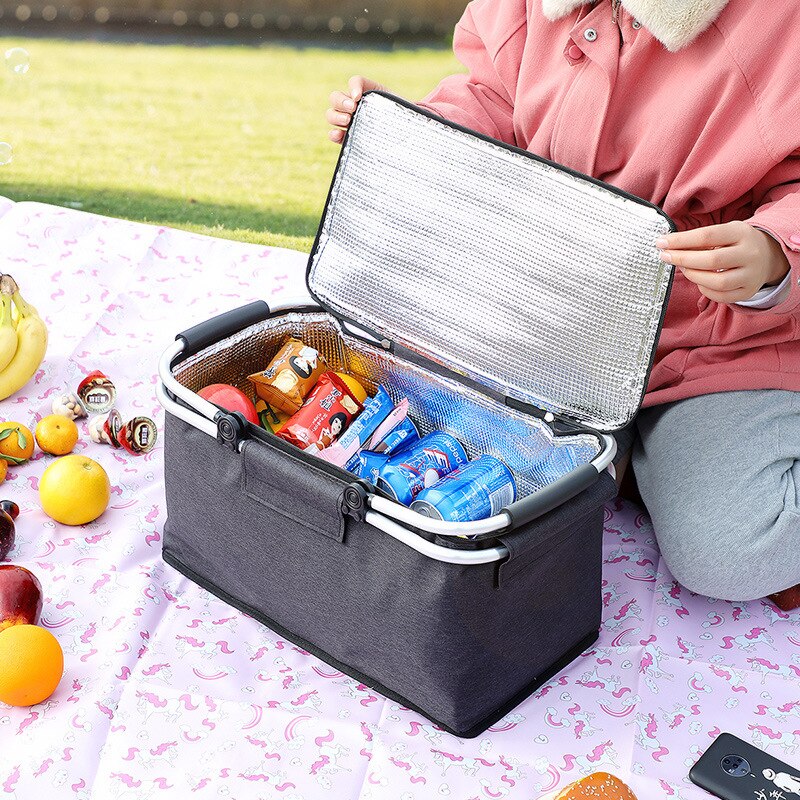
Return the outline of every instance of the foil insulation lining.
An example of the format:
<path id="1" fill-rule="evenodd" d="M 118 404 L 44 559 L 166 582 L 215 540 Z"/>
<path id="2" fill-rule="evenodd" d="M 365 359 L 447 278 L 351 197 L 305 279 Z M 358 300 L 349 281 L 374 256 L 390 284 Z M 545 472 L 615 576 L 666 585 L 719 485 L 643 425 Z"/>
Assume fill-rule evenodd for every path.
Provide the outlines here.
<path id="1" fill-rule="evenodd" d="M 410 403 L 409 415 L 423 435 L 434 430 L 444 430 L 459 439 L 471 459 L 488 452 L 504 461 L 516 478 L 519 500 L 581 465 L 589 462 L 601 451 L 598 437 L 591 433 L 554 437 L 550 427 L 539 420 L 515 411 L 480 393 L 455 381 L 402 360 L 345 333 L 336 319 L 327 313 L 300 313 L 292 312 L 248 328 L 205 349 L 176 366 L 174 375 L 181 384 L 194 391 L 213 383 L 232 384 L 252 397 L 252 387 L 246 377 L 265 368 L 290 335 L 321 351 L 331 369 L 351 373 L 373 394 L 379 384 L 384 386 L 396 404 L 406 396 Z"/>
<path id="2" fill-rule="evenodd" d="M 626 425 L 639 409 L 673 269 L 659 259 L 655 239 L 671 230 L 669 220 L 659 210 L 548 164 L 453 128 L 374 92 L 362 100 L 345 144 L 309 269 L 308 286 L 325 307 L 364 327 L 450 367 L 506 395 L 608 431 Z"/>

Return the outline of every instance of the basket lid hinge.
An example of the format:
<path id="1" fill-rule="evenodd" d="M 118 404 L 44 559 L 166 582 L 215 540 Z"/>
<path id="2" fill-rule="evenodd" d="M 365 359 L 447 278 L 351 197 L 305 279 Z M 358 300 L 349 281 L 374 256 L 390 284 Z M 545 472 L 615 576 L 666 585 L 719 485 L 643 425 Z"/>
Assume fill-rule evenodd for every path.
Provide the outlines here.
<path id="1" fill-rule="evenodd" d="M 214 421 L 217 426 L 217 441 L 238 453 L 241 442 L 247 437 L 247 421 L 240 412 L 225 412 L 221 411 L 215 416 Z"/>
<path id="2" fill-rule="evenodd" d="M 557 413 L 507 396 L 504 399 L 505 406 L 540 419 L 550 426 L 554 434 L 561 436 L 587 432 L 587 426 L 562 414 Z"/>

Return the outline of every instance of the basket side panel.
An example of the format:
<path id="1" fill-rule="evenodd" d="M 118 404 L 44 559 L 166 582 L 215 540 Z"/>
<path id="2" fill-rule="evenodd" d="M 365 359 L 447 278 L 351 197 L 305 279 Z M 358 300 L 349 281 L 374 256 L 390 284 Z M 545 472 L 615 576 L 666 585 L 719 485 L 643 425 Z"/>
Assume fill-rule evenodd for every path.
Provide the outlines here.
<path id="1" fill-rule="evenodd" d="M 296 503 L 288 516 L 250 497 L 243 489 L 244 469 L 261 472 L 267 483 L 275 455 L 269 444 L 249 442 L 247 458 L 222 446 L 210 437 L 167 414 L 165 473 L 169 517 L 164 536 L 164 549 L 172 564 L 183 565 L 201 585 L 272 621 L 301 642 L 313 645 L 315 653 L 367 684 L 387 689 L 390 695 L 459 735 L 476 735 L 526 695 L 575 647 L 595 634 L 600 623 L 600 509 L 580 506 L 576 518 L 562 517 L 563 532 L 558 536 L 531 523 L 523 532 L 553 543 L 543 552 L 527 551 L 525 567 L 498 587 L 496 565 L 456 566 L 427 558 L 368 525 L 347 519 L 343 542 L 315 528 L 321 504 L 332 497 L 332 487 L 325 487 L 320 501 L 318 477 L 298 471 Z M 315 510 L 303 518 L 304 500 Z"/>

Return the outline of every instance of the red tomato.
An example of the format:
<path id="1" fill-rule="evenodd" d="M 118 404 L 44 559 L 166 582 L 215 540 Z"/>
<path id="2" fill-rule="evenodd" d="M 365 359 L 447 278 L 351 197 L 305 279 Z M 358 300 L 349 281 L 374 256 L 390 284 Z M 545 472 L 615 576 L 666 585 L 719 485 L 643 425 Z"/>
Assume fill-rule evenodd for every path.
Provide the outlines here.
<path id="1" fill-rule="evenodd" d="M 222 408 L 233 412 L 238 411 L 250 422 L 256 425 L 260 424 L 253 402 L 242 392 L 234 386 L 226 384 L 212 384 L 201 389 L 198 394 L 208 401 Z"/>

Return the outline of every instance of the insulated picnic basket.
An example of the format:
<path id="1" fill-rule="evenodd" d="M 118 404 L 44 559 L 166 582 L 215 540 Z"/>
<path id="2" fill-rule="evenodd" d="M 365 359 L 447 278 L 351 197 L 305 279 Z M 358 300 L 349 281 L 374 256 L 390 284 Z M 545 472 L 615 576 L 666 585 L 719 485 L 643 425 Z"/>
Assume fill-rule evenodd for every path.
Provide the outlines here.
<path id="1" fill-rule="evenodd" d="M 654 241 L 675 227 L 660 208 L 585 175 L 451 124 L 384 92 L 364 96 L 347 134 L 307 269 L 308 295 L 270 308 L 260 300 L 182 332 L 161 358 L 159 396 L 166 410 L 165 478 L 168 514 L 163 543 L 163 559 L 189 578 L 338 669 L 463 738 L 480 734 L 596 641 L 600 624 L 603 505 L 616 491 L 607 469 L 615 453 L 614 431 L 628 424 L 641 405 L 672 279 L 672 268 L 660 261 Z M 408 397 L 411 416 L 423 435 L 438 429 L 456 436 L 472 459 L 486 452 L 504 461 L 516 479 L 518 498 L 490 518 L 461 524 L 427 518 L 395 501 L 373 485 L 200 398 L 196 392 L 210 383 L 229 383 L 249 393 L 248 375 L 265 367 L 290 335 L 319 350 L 332 370 L 349 373 L 372 391 L 382 384 L 395 402 Z"/>

